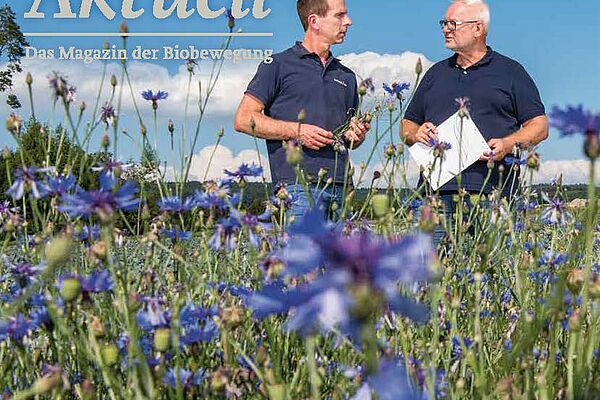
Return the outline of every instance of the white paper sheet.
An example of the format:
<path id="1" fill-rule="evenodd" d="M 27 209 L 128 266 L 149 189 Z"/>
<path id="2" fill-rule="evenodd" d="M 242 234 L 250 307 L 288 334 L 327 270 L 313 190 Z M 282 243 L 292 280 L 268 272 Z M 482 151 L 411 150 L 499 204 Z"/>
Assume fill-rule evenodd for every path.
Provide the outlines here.
<path id="1" fill-rule="evenodd" d="M 481 133 L 473 121 L 466 117 L 462 119 L 462 135 L 461 131 L 461 119 L 457 112 L 437 127 L 439 141 L 449 143 L 452 147 L 444 152 L 444 158 L 435 160 L 433 153 L 433 148 L 420 143 L 416 143 L 409 147 L 409 152 L 417 164 L 423 168 L 423 174 L 433 189 L 436 190 L 477 161 L 483 153 L 491 150 Z"/>

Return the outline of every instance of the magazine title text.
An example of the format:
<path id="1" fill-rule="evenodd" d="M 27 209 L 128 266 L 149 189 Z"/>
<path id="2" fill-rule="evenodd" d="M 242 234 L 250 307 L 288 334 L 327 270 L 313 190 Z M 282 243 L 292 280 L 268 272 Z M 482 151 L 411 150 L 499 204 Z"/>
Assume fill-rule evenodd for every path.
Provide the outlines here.
<path id="1" fill-rule="evenodd" d="M 165 0 L 154 0 L 152 10 L 153 16 L 158 19 L 164 19 L 170 16 L 175 12 L 179 19 L 186 19 L 195 14 L 205 19 L 214 19 L 226 14 L 227 10 L 225 6 L 217 8 L 214 0 L 209 5 L 209 0 L 173 0 L 170 6 L 165 7 Z M 59 12 L 53 14 L 53 18 L 89 18 L 93 4 L 109 20 L 113 20 L 118 13 L 104 0 L 74 0 L 80 4 L 78 15 L 74 11 L 70 0 L 34 0 L 30 10 L 24 14 L 24 18 L 46 18 L 45 13 L 38 10 L 42 2 L 58 2 Z M 263 19 L 271 13 L 270 7 L 265 9 L 264 0 L 252 0 L 252 7 L 244 7 L 244 0 L 230 0 L 232 18 L 241 19 L 245 17 L 251 12 L 254 19 Z M 135 3 L 139 4 L 140 0 L 122 0 L 121 15 L 123 19 L 134 19 L 143 15 L 146 10 Z"/>

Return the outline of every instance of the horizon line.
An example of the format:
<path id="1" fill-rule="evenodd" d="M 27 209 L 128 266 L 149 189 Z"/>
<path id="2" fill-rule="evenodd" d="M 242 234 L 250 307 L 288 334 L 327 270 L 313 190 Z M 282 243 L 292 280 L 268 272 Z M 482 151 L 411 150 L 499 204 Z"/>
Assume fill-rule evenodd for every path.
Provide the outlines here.
<path id="1" fill-rule="evenodd" d="M 26 32 L 22 35 L 32 37 L 273 37 L 273 32 L 170 32 L 130 32 L 126 33 L 112 32 Z"/>

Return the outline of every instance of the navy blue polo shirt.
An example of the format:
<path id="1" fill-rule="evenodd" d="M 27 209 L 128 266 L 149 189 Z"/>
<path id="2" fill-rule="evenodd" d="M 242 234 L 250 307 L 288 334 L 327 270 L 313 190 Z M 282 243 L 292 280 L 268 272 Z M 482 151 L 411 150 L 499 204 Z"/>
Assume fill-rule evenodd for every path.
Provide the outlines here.
<path id="1" fill-rule="evenodd" d="M 438 126 L 457 111 L 458 107 L 455 98 L 466 97 L 470 100 L 468 108 L 472 119 L 486 140 L 505 137 L 519 130 L 526 121 L 546 113 L 534 81 L 519 63 L 488 48 L 486 55 L 476 64 L 464 70 L 457 63 L 457 54 L 451 57 L 435 64 L 426 73 L 405 113 L 404 118 L 420 125 L 428 121 Z M 478 161 L 462 173 L 462 187 L 469 191 L 480 191 L 488 173 L 487 162 Z M 488 193 L 494 187 L 498 187 L 499 180 L 498 161 L 483 192 Z M 440 192 L 456 192 L 458 188 L 456 180 L 454 179 L 440 188 Z M 511 188 L 508 182 L 504 187 L 504 195 Z M 505 183 L 509 168 L 505 166 L 504 178 Z M 513 171 L 510 180 L 516 175 Z"/>
<path id="2" fill-rule="evenodd" d="M 357 84 L 355 74 L 337 59 L 331 55 L 324 66 L 316 53 L 310 53 L 299 41 L 294 46 L 273 56 L 272 63 L 262 62 L 245 93 L 253 96 L 263 103 L 265 115 L 278 120 L 297 122 L 300 111 L 304 110 L 306 115 L 304 123 L 318 126 L 329 131 L 333 131 L 348 121 L 358 105 Z M 302 169 L 316 177 L 320 168 L 326 168 L 329 177 L 333 177 L 336 171 L 335 182 L 342 183 L 344 179 L 344 171 L 347 154 L 338 153 L 337 170 L 335 168 L 335 153 L 332 146 L 326 146 L 318 150 L 304 149 L 304 159 Z M 296 183 L 296 171 L 286 161 L 285 149 L 281 140 L 267 140 L 267 145 L 271 174 L 273 182 Z"/>

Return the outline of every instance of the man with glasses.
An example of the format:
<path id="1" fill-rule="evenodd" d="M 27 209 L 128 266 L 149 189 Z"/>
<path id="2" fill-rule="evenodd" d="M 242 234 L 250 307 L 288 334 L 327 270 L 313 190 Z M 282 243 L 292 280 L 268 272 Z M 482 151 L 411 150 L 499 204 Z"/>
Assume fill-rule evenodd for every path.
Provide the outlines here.
<path id="1" fill-rule="evenodd" d="M 428 145 L 436 138 L 437 126 L 454 114 L 458 108 L 456 99 L 468 99 L 469 116 L 479 129 L 493 152 L 482 154 L 480 160 L 461 173 L 460 187 L 468 193 L 488 193 L 494 188 L 500 189 L 503 196 L 510 196 L 514 190 L 518 171 L 512 172 L 513 176 L 507 180 L 508 171 L 515 171 L 506 164 L 505 159 L 517 144 L 523 148 L 535 145 L 548 138 L 548 122 L 539 93 L 533 80 L 519 63 L 492 50 L 486 43 L 490 19 L 490 10 L 483 0 L 454 0 L 447 9 L 444 19 L 440 23 L 446 47 L 454 52 L 451 57 L 432 66 L 426 73 L 405 113 L 400 134 L 408 145 L 419 142 Z M 453 200 L 459 189 L 457 180 L 453 179 L 438 189 L 448 215 L 452 215 L 455 207 Z M 494 166 L 488 180 L 488 161 L 494 161 Z M 444 232 L 438 229 L 433 236 L 439 241 Z M 500 179 L 500 165 L 504 165 L 504 183 Z"/>

